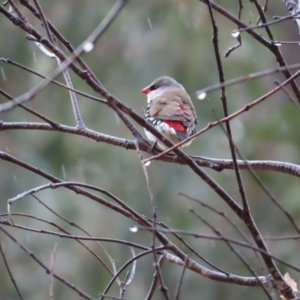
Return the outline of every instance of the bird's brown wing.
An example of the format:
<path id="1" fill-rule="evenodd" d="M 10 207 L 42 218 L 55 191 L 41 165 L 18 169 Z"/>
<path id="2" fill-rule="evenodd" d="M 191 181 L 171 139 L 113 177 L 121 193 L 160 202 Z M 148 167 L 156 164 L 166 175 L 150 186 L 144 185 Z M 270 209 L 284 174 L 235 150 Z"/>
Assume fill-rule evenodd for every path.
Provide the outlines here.
<path id="1" fill-rule="evenodd" d="M 185 127 L 189 127 L 197 123 L 197 119 L 194 106 L 189 96 L 185 91 L 177 90 L 169 90 L 165 92 L 160 96 L 154 99 L 150 107 L 149 113 L 151 117 L 154 117 L 163 120 L 178 121 L 182 123 Z"/>

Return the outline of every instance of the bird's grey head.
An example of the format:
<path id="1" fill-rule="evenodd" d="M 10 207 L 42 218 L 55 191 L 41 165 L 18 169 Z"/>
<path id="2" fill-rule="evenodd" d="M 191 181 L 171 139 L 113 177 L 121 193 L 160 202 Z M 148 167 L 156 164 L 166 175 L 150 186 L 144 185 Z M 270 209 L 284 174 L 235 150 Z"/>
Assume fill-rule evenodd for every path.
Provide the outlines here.
<path id="1" fill-rule="evenodd" d="M 150 87 L 152 87 L 154 89 L 162 88 L 163 90 L 177 88 L 183 90 L 185 90 L 183 86 L 175 80 L 173 78 L 166 76 L 162 76 L 153 81 L 150 85 Z"/>
<path id="2" fill-rule="evenodd" d="M 175 80 L 172 78 L 167 76 L 163 76 L 156 79 L 148 86 L 141 90 L 141 92 L 147 95 L 147 102 L 149 103 L 155 98 L 159 96 L 166 91 L 170 89 L 179 89 L 183 91 L 185 91 L 184 87 Z"/>

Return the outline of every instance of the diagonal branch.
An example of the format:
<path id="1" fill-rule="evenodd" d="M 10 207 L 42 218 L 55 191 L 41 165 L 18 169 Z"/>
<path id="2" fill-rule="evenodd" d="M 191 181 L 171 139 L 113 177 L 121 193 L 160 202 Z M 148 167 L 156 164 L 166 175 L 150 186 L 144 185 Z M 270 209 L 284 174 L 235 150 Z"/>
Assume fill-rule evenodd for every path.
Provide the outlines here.
<path id="1" fill-rule="evenodd" d="M 272 43 L 269 42 L 260 35 L 253 30 L 247 30 L 247 33 L 260 43 L 267 48 L 275 55 L 277 63 L 278 63 L 280 67 L 286 67 L 287 65 L 280 51 L 277 46 Z M 212 1 L 208 0 L 198 0 L 201 2 L 207 5 L 209 1 L 211 5 L 211 7 L 229 20 L 236 24 L 238 26 L 242 28 L 248 28 L 248 26 L 236 17 L 219 5 Z M 293 79 L 290 83 L 290 84 L 297 99 L 300 104 L 300 92 L 299 88 L 297 84 Z M 287 80 L 288 79 L 292 77 L 291 71 L 287 70 L 282 71 L 282 72 Z"/>

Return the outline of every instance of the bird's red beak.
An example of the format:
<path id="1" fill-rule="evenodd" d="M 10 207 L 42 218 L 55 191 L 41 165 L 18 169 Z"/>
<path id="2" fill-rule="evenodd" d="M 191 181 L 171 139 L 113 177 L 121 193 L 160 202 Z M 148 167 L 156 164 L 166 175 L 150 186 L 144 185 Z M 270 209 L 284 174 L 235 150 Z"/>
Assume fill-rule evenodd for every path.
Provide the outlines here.
<path id="1" fill-rule="evenodd" d="M 139 92 L 146 94 L 148 94 L 151 90 L 149 86 L 148 86 L 144 88 Z"/>

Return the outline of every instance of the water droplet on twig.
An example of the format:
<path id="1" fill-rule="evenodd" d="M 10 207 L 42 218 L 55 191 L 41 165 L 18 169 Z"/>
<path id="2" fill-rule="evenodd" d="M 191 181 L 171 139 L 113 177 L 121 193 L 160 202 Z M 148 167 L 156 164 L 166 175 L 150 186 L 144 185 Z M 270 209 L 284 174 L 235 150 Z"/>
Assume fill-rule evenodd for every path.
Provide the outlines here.
<path id="1" fill-rule="evenodd" d="M 134 225 L 132 226 L 130 226 L 129 230 L 134 233 L 138 231 L 138 227 Z"/>
<path id="2" fill-rule="evenodd" d="M 235 30 L 233 31 L 232 31 L 231 35 L 235 38 L 237 38 L 240 34 L 240 32 Z"/>
<path id="3" fill-rule="evenodd" d="M 145 161 L 144 164 L 145 168 L 146 167 L 150 166 L 151 162 L 152 161 Z"/>
<path id="4" fill-rule="evenodd" d="M 197 98 L 200 100 L 204 100 L 206 98 L 207 94 L 206 92 L 200 92 L 202 93 L 198 94 Z"/>
<path id="5" fill-rule="evenodd" d="M 85 52 L 89 52 L 93 50 L 94 46 L 94 44 L 90 42 L 88 42 L 84 44 L 83 48 Z"/>

